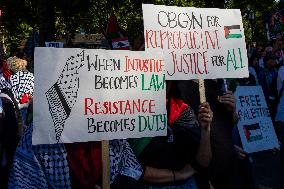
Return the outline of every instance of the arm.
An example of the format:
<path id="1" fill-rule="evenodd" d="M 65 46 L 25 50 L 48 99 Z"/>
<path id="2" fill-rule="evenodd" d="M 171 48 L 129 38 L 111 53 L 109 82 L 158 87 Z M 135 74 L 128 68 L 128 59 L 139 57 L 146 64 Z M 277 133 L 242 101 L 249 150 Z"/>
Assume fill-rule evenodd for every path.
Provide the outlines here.
<path id="1" fill-rule="evenodd" d="M 212 156 L 211 148 L 210 135 L 210 128 L 213 117 L 213 112 L 212 112 L 208 103 L 202 103 L 199 108 L 199 112 L 198 117 L 200 123 L 201 129 L 201 139 L 200 143 L 196 157 L 198 163 L 203 167 L 208 167 L 210 163 Z"/>
<path id="2" fill-rule="evenodd" d="M 235 150 L 239 159 L 243 160 L 244 159 L 247 157 L 248 153 L 246 151 L 245 152 L 243 148 L 237 145 L 234 145 Z"/>
<path id="3" fill-rule="evenodd" d="M 183 169 L 179 171 L 175 171 L 167 169 L 158 169 L 151 167 L 146 166 L 143 178 L 142 177 L 143 181 L 151 183 L 166 183 L 185 180 L 189 178 L 196 173 L 194 169 L 189 165 L 191 164 L 186 164 L 184 168 Z"/>

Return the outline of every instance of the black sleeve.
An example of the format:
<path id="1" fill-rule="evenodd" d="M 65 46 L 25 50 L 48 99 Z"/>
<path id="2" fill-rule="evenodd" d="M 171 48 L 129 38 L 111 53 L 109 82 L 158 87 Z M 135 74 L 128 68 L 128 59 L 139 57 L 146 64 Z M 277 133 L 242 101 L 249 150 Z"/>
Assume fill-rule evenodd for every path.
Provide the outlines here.
<path id="1" fill-rule="evenodd" d="M 174 123 L 173 128 L 175 140 L 175 145 L 178 150 L 179 156 L 184 158 L 183 160 L 188 163 L 190 163 L 193 168 L 198 172 L 206 172 L 207 169 L 201 166 L 197 161 L 196 156 L 199 148 L 201 137 L 201 129 L 199 125 L 196 117 L 192 109 L 188 108 L 188 109 L 184 111 L 179 119 Z"/>

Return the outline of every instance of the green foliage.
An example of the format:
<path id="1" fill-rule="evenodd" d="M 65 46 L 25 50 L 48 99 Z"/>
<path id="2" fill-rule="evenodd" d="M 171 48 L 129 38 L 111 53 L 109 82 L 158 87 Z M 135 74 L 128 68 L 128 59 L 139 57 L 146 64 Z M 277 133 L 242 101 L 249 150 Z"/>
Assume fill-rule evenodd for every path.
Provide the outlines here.
<path id="1" fill-rule="evenodd" d="M 265 19 L 266 15 L 273 11 L 277 10 L 278 5 L 284 7 L 283 5 L 278 3 L 274 0 L 245 0 L 241 1 L 237 0 L 155 0 L 71 0 L 55 0 L 54 8 L 55 10 L 55 37 L 65 37 L 67 34 L 71 36 L 83 30 L 87 33 L 101 33 L 105 32 L 107 25 L 109 16 L 113 13 L 117 16 L 120 26 L 124 32 L 130 39 L 131 42 L 137 36 L 143 34 L 142 3 L 146 3 L 178 6 L 199 7 L 217 7 L 221 8 L 225 5 L 226 8 L 240 8 L 243 14 L 243 22 L 245 29 L 245 33 L 247 42 L 252 42 L 252 31 L 254 31 L 255 36 L 255 40 L 265 42 L 266 38 Z M 31 31 L 38 31 L 41 20 L 39 18 L 38 3 L 43 2 L 38 0 L 1 0 L 0 6 L 3 10 L 4 14 L 2 18 L 2 33 L 5 37 L 5 45 L 10 49 L 19 46 L 22 40 L 27 38 Z M 248 19 L 248 14 L 251 9 L 255 12 L 255 18 L 253 22 L 253 30 Z"/>
<path id="2" fill-rule="evenodd" d="M 0 5 L 1 8 L 3 13 L 1 19 L 1 28 L 2 38 L 4 35 L 5 45 L 8 49 L 12 49 L 16 48 L 20 44 L 22 40 L 27 38 L 29 34 L 33 29 L 37 29 L 35 9 L 35 0 L 1 0 Z"/>
<path id="3" fill-rule="evenodd" d="M 265 24 L 266 18 L 269 14 L 278 10 L 279 10 L 278 5 L 278 3 L 274 0 L 245 0 L 241 1 L 237 0 L 228 0 L 225 6 L 227 8 L 236 8 L 240 9 L 243 15 L 243 22 L 245 30 L 246 40 L 248 42 L 256 41 L 257 42 L 261 44 L 263 44 L 267 43 L 267 37 Z M 254 12 L 255 16 L 254 20 L 250 22 L 248 18 L 250 11 Z M 252 38 L 253 36 L 254 34 L 254 39 Z"/>

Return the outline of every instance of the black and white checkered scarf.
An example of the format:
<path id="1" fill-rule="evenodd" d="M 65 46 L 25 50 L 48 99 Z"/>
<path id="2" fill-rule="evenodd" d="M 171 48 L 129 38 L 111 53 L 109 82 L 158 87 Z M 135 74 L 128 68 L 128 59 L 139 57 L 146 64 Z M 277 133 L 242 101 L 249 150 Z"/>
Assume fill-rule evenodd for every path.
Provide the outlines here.
<path id="1" fill-rule="evenodd" d="M 12 91 L 16 99 L 16 100 L 20 101 L 23 95 L 26 94 L 33 94 L 34 84 L 34 75 L 31 73 L 27 71 L 20 71 L 10 77 L 9 80 L 11 84 Z"/>
<path id="2" fill-rule="evenodd" d="M 33 123 L 27 129 L 22 137 L 15 153 L 13 165 L 10 176 L 8 189 L 22 188 L 33 189 L 39 189 L 37 188 L 45 189 L 52 188 L 71 189 L 71 184 L 70 171 L 67 159 L 67 153 L 64 144 L 49 144 L 32 146 L 32 139 Z M 115 180 L 118 175 L 123 175 L 131 177 L 138 180 L 142 174 L 142 169 L 127 140 L 114 140 L 110 142 L 110 160 L 111 184 Z"/>

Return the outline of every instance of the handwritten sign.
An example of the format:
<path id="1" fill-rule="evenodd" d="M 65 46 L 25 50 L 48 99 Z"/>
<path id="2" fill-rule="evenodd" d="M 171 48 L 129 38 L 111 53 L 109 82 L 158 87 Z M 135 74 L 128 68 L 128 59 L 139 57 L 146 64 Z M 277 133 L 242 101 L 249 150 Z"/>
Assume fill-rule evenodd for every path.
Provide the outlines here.
<path id="1" fill-rule="evenodd" d="M 122 51 L 118 50 L 114 51 L 87 49 L 89 50 L 75 49 L 37 48 L 35 52 L 35 80 L 34 103 L 34 121 L 33 144 L 50 144 L 59 142 L 66 143 L 119 139 L 160 136 L 166 135 L 167 116 L 166 115 L 166 91 L 164 65 L 164 61 L 161 55 L 154 53 L 149 54 L 144 52 Z"/>
<path id="2" fill-rule="evenodd" d="M 240 120 L 238 124 L 238 128 L 244 149 L 246 151 L 250 153 L 271 149 L 276 148 L 274 147 L 279 147 L 278 141 L 274 130 L 273 125 L 267 105 L 265 99 L 261 86 L 239 86 L 236 91 L 235 95 L 237 99 L 237 110 Z"/>
<path id="3" fill-rule="evenodd" d="M 240 78 L 249 76 L 248 69 L 248 63 L 243 24 L 240 10 L 192 8 L 188 7 L 181 7 L 157 5 L 143 4 L 144 33 L 145 37 L 145 51 L 151 51 L 155 50 L 164 52 L 167 75 L 167 79 L 172 80 L 204 79 L 227 78 Z"/>
<path id="4" fill-rule="evenodd" d="M 63 42 L 45 42 L 46 47 L 62 48 L 63 48 L 64 44 Z"/>

